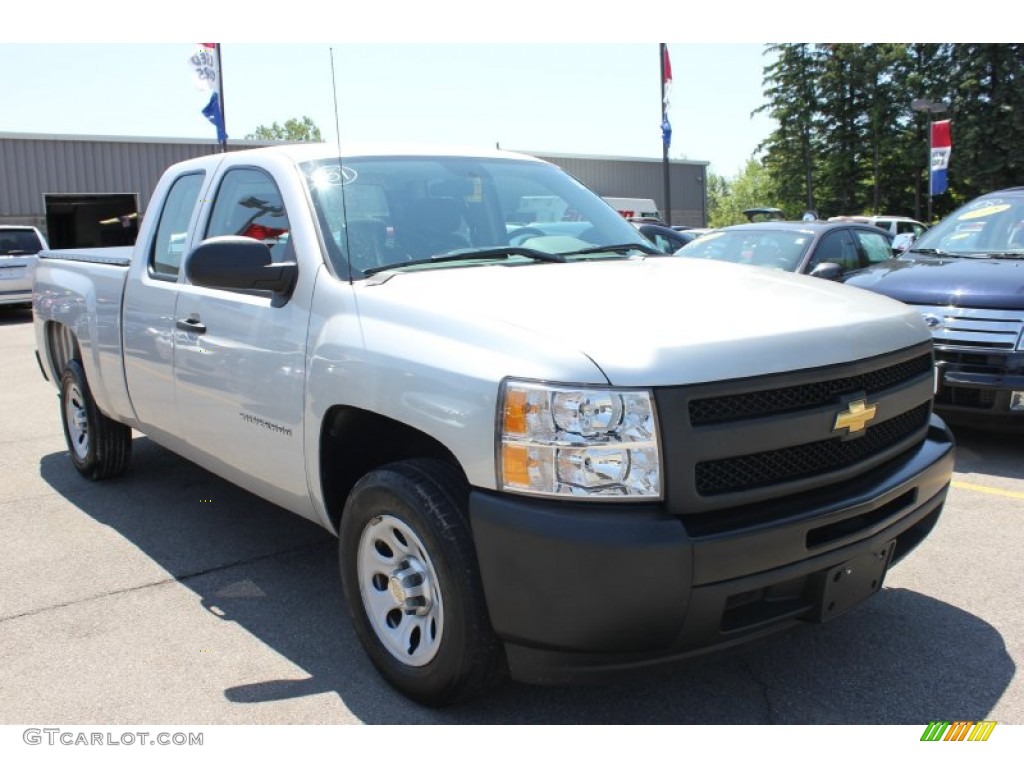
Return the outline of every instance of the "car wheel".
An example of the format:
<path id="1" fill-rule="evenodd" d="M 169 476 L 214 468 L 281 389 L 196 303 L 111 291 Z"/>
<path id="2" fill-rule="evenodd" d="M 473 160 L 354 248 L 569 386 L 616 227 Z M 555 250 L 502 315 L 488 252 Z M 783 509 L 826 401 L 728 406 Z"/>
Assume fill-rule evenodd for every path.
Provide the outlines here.
<path id="1" fill-rule="evenodd" d="M 503 648 L 490 626 L 466 514 L 468 487 L 456 469 L 439 461 L 408 461 L 385 466 L 369 473 L 356 484 L 345 506 L 338 534 L 342 588 L 358 635 L 374 665 L 390 684 L 412 700 L 439 707 L 478 696 L 501 681 L 506 669 Z"/>
<path id="2" fill-rule="evenodd" d="M 70 360 L 62 373 L 60 384 L 60 402 L 63 429 L 73 465 L 84 476 L 94 480 L 108 479 L 124 472 L 130 460 L 132 441 L 131 428 L 111 419 L 100 412 L 92 396 L 81 364 L 76 360 Z"/>

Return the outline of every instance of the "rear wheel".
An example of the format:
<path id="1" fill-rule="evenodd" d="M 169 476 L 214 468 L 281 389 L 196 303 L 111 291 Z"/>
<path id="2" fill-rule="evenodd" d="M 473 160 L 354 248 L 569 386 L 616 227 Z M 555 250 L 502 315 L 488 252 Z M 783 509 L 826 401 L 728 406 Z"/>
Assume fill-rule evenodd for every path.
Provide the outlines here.
<path id="1" fill-rule="evenodd" d="M 94 480 L 106 479 L 123 473 L 130 459 L 132 441 L 131 428 L 113 420 L 101 413 L 92 397 L 82 366 L 77 360 L 71 360 L 66 365 L 60 381 L 60 400 L 63 429 L 73 465 L 84 476 Z"/>
<path id="2" fill-rule="evenodd" d="M 504 678 L 504 652 L 490 625 L 476 563 L 475 551 L 465 513 L 469 488 L 450 465 L 433 461 L 410 461 L 389 465 L 363 476 L 352 491 L 342 517 L 339 538 L 342 585 L 357 634 L 377 669 L 391 685 L 412 699 L 428 705 L 439 706 L 478 696 Z"/>

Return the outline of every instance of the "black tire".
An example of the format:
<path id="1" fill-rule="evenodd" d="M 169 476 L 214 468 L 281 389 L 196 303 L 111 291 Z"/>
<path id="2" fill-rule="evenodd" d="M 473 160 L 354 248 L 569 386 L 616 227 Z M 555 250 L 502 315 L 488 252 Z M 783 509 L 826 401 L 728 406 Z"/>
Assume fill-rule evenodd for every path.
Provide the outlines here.
<path id="1" fill-rule="evenodd" d="M 357 633 L 373 664 L 391 685 L 410 699 L 431 706 L 442 706 L 473 698 L 498 685 L 506 675 L 505 651 L 490 625 L 466 513 L 468 487 L 458 472 L 441 461 L 418 460 L 392 464 L 370 472 L 357 483 L 349 497 L 342 516 L 339 533 L 340 570 L 344 594 Z"/>
<path id="2" fill-rule="evenodd" d="M 92 396 L 81 364 L 75 359 L 67 363 L 60 380 L 60 409 L 63 428 L 72 463 L 80 474 L 92 480 L 100 480 L 114 477 L 123 473 L 127 467 L 131 456 L 132 436 L 131 428 L 112 419 L 101 413 Z"/>

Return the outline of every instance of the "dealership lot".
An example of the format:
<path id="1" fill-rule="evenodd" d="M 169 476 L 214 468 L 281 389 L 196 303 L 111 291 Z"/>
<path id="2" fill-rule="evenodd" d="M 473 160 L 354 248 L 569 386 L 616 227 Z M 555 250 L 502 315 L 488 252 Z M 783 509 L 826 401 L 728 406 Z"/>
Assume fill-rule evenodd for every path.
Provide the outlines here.
<path id="1" fill-rule="evenodd" d="M 747 723 L 924 724 L 936 718 L 1024 723 L 1024 686 L 1015 670 L 1024 657 L 1024 567 L 1024 468 L 1020 438 L 960 432 L 957 472 L 945 513 L 931 538 L 889 574 L 883 594 L 830 624 L 804 627 L 728 654 L 706 657 L 679 668 L 588 688 L 538 688 L 511 683 L 487 699 L 437 712 L 409 703 L 380 680 L 360 648 L 341 601 L 334 540 L 328 533 L 213 476 L 138 435 L 131 470 L 115 481 L 91 484 L 76 473 L 66 455 L 54 387 L 42 379 L 33 357 L 34 342 L 30 311 L 0 310 L 0 636 L 0 723 L 220 724 L 269 723 Z"/>

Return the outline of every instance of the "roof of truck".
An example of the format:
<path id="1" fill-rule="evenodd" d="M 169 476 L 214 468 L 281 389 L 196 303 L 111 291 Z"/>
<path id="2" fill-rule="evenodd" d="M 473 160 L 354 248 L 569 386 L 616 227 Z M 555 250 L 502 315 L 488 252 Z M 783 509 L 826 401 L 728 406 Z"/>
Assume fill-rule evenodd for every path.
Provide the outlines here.
<path id="1" fill-rule="evenodd" d="M 326 143 L 295 143 L 241 150 L 230 154 L 235 155 L 258 155 L 275 154 L 284 155 L 297 162 L 333 157 L 400 156 L 448 156 L 531 160 L 542 163 L 548 162 L 529 155 L 503 150 L 474 146 L 403 143 L 399 144 L 389 143 L 332 144 Z"/>

